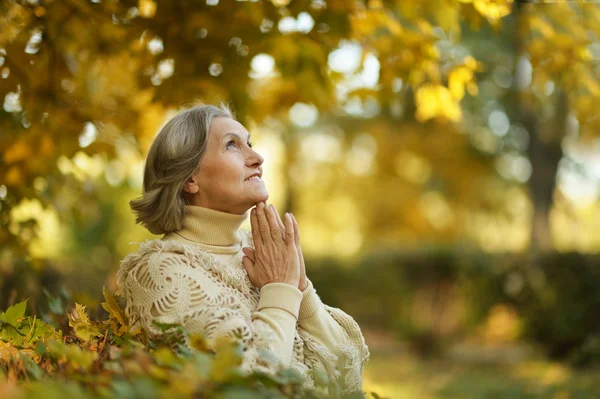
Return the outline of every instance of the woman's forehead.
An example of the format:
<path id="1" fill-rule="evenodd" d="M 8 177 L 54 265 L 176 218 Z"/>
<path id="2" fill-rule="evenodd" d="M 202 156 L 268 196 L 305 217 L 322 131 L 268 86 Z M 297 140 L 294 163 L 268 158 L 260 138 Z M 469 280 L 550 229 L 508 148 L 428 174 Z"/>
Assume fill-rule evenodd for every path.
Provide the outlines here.
<path id="1" fill-rule="evenodd" d="M 237 134 L 243 138 L 249 135 L 245 127 L 240 123 L 230 118 L 221 117 L 214 119 L 210 130 L 217 134 L 215 138 L 222 138 L 230 133 Z"/>

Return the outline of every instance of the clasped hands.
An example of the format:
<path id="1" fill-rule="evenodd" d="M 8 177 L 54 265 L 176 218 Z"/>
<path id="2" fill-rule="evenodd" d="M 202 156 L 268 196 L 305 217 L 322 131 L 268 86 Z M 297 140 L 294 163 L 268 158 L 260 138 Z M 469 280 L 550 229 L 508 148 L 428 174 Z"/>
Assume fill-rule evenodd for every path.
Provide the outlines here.
<path id="1" fill-rule="evenodd" d="M 303 292 L 307 286 L 306 269 L 300 243 L 297 221 L 291 213 L 285 213 L 283 222 L 273 204 L 268 205 L 264 202 L 259 202 L 251 211 L 250 215 L 253 239 L 255 248 L 243 247 L 244 256 L 242 263 L 248 274 L 250 282 L 259 289 L 266 284 L 273 282 L 282 282 L 295 286 Z"/>

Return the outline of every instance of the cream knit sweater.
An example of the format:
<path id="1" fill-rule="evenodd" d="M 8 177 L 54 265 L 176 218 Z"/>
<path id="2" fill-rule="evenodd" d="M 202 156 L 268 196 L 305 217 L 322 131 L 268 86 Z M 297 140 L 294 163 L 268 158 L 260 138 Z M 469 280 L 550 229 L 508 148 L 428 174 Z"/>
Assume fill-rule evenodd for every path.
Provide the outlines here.
<path id="1" fill-rule="evenodd" d="M 141 243 L 139 250 L 122 259 L 118 274 L 119 293 L 127 299 L 126 312 L 132 322 L 138 322 L 151 335 L 161 334 L 160 330 L 152 325 L 152 320 L 165 323 L 180 323 L 191 333 L 201 333 L 211 346 L 221 336 L 241 338 L 244 348 L 243 372 L 257 370 L 272 373 L 283 367 L 291 367 L 308 376 L 306 385 L 314 388 L 313 370 L 319 370 L 329 376 L 328 395 L 335 397 L 362 389 L 362 372 L 370 354 L 358 324 L 348 315 L 339 309 L 323 304 L 310 281 L 303 292 L 296 287 L 285 283 L 268 283 L 260 289 L 253 287 L 242 264 L 242 246 L 254 248 L 251 232 L 239 228 L 249 214 L 237 215 L 195 206 L 186 206 L 183 228 L 162 238 Z M 260 356 L 263 351 L 270 352 L 271 356 Z"/>

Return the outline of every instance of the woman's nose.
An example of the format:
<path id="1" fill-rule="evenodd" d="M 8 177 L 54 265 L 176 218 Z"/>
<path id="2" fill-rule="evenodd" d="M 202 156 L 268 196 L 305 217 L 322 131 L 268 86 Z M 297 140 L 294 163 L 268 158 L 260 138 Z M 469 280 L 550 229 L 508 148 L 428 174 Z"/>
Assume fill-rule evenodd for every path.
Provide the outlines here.
<path id="1" fill-rule="evenodd" d="M 247 161 L 250 165 L 251 166 L 256 165 L 260 166 L 264 161 L 264 159 L 259 153 L 252 149 L 250 149 L 250 153 L 248 157 L 247 156 Z"/>

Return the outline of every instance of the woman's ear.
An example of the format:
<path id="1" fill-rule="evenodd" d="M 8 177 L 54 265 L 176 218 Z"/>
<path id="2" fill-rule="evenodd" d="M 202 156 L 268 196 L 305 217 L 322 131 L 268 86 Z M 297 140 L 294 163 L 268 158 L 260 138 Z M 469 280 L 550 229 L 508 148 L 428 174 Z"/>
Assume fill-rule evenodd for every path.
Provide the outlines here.
<path id="1" fill-rule="evenodd" d="M 198 181 L 195 175 L 192 175 L 184 184 L 183 190 L 188 193 L 193 194 L 198 193 L 199 189 Z"/>

